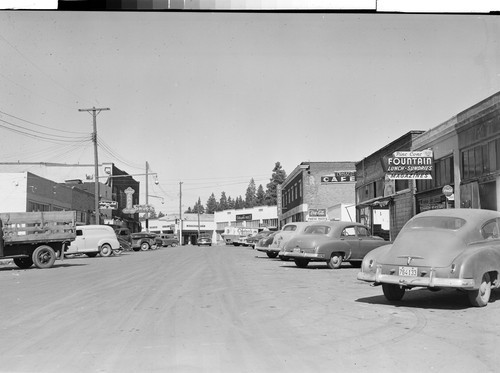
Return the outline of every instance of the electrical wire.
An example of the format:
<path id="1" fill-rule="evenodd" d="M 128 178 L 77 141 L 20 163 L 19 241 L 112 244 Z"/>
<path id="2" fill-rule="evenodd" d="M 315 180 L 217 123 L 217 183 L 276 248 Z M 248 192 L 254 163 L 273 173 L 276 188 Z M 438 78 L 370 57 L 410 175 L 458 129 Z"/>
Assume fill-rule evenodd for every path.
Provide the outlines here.
<path id="1" fill-rule="evenodd" d="M 59 132 L 71 133 L 75 134 L 88 135 L 88 132 L 80 132 L 63 130 L 50 127 L 32 122 L 5 112 L 0 110 L 0 113 L 16 119 L 33 125 L 44 128 Z"/>

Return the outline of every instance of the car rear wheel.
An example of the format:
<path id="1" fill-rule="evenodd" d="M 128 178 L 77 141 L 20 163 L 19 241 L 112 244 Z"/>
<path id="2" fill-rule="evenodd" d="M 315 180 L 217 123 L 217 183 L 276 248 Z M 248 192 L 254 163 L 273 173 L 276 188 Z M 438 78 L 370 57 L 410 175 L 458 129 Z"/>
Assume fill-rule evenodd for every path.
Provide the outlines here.
<path id="1" fill-rule="evenodd" d="M 172 247 L 176 247 L 177 245 L 177 243 L 172 243 L 171 245 Z"/>
<path id="2" fill-rule="evenodd" d="M 110 245 L 108 244 L 103 244 L 101 247 L 100 252 L 100 256 L 103 257 L 109 257 L 111 254 L 112 256 L 113 251 Z"/>
<path id="3" fill-rule="evenodd" d="M 483 307 L 487 305 L 489 301 L 491 293 L 491 279 L 489 273 L 485 273 L 482 278 L 481 284 L 477 290 L 473 290 L 468 292 L 469 300 L 472 306 L 479 307 Z"/>
<path id="4" fill-rule="evenodd" d="M 383 293 L 387 300 L 392 301 L 398 301 L 402 299 L 405 293 L 406 289 L 394 284 L 382 284 Z"/>
<path id="5" fill-rule="evenodd" d="M 306 268 L 308 265 L 310 260 L 306 259 L 294 259 L 294 261 L 297 267 L 302 268 Z"/>
<path id="6" fill-rule="evenodd" d="M 341 266 L 343 260 L 343 256 L 339 253 L 332 253 L 330 258 L 331 259 L 327 261 L 327 266 L 332 269 L 339 269 Z"/>
<path id="7" fill-rule="evenodd" d="M 149 250 L 150 248 L 150 246 L 148 242 L 142 242 L 140 246 L 140 250 L 145 251 Z"/>
<path id="8" fill-rule="evenodd" d="M 278 255 L 278 253 L 274 252 L 267 252 L 267 256 L 270 258 L 276 258 Z"/>

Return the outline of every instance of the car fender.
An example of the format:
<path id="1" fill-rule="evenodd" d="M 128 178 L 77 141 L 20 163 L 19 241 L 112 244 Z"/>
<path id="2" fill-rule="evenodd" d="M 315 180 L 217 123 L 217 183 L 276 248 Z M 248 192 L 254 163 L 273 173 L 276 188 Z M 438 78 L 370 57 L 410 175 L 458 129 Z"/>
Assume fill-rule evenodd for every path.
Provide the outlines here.
<path id="1" fill-rule="evenodd" d="M 98 243 L 98 249 L 100 250 L 103 245 L 108 244 L 110 245 L 112 249 L 118 249 L 120 246 L 120 244 L 118 240 L 108 239 L 100 239 Z"/>
<path id="2" fill-rule="evenodd" d="M 390 244 L 384 245 L 383 245 L 372 250 L 365 255 L 362 261 L 362 271 L 369 271 L 369 267 L 368 267 L 371 260 L 372 260 L 376 263 L 380 261 L 380 259 L 384 256 L 389 252 L 393 245 L 391 242 Z"/>
<path id="3" fill-rule="evenodd" d="M 459 278 L 473 278 L 477 287 L 481 282 L 483 274 L 487 272 L 494 272 L 498 273 L 500 270 L 500 253 L 497 248 L 490 246 L 482 246 L 466 250 L 453 261 L 453 264 L 460 269 Z"/>
<path id="4" fill-rule="evenodd" d="M 345 242 L 341 241 L 328 241 L 321 243 L 318 247 L 318 254 L 323 254 L 325 259 L 330 259 L 332 253 L 337 252 L 342 253 L 345 258 L 350 257 L 351 251 L 350 245 Z"/>

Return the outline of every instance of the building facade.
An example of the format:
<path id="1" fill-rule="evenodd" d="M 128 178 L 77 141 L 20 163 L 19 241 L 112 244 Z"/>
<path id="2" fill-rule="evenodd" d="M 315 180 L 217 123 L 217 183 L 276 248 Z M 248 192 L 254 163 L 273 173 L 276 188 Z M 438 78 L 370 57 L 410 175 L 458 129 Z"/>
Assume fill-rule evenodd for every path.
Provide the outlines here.
<path id="1" fill-rule="evenodd" d="M 415 213 L 414 202 L 413 183 L 408 180 L 391 180 L 386 177 L 386 171 L 383 159 L 398 151 L 411 151 L 414 140 L 424 132 L 422 131 L 411 131 L 355 164 L 356 172 L 356 220 L 368 226 L 375 235 L 379 235 L 385 239 L 392 239 L 397 236 L 402 227 Z"/>
<path id="2" fill-rule="evenodd" d="M 335 208 L 340 205 L 350 206 L 354 205 L 355 199 L 356 171 L 355 162 L 301 162 L 278 188 L 278 211 L 280 228 L 287 223 L 292 222 L 322 220 L 346 219 L 342 212 L 343 208 Z"/>
<path id="3" fill-rule="evenodd" d="M 230 209 L 213 213 L 217 231 L 219 233 L 224 232 L 225 227 L 231 226 L 238 227 L 242 227 L 262 229 L 274 229 L 278 227 L 278 221 L 277 206 L 257 206 L 252 208 L 238 209 Z"/>
<path id="4" fill-rule="evenodd" d="M 143 231 L 147 230 L 152 233 L 161 234 L 163 233 L 170 234 L 182 235 L 179 241 L 182 245 L 196 245 L 198 237 L 203 236 L 210 236 L 215 244 L 219 239 L 216 230 L 216 224 L 214 220 L 214 214 L 197 214 L 187 213 L 182 215 L 182 221 L 177 214 L 170 214 L 157 219 L 149 219 L 148 229 L 143 223 Z"/>

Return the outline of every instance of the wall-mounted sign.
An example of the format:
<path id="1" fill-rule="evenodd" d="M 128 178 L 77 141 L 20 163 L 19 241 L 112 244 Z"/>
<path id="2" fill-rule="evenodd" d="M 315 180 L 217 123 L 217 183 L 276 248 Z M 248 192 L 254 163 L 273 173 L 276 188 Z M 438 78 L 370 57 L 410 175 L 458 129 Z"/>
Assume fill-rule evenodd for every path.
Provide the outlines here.
<path id="1" fill-rule="evenodd" d="M 236 215 L 236 221 L 251 221 L 252 219 L 252 214 L 238 214 L 240 215 Z"/>
<path id="2" fill-rule="evenodd" d="M 153 206 L 149 205 L 134 205 L 133 207 L 136 211 L 138 213 L 153 213 L 155 210 Z"/>
<path id="3" fill-rule="evenodd" d="M 126 194 L 126 208 L 122 209 L 123 213 L 128 214 L 134 214 L 137 212 L 133 207 L 133 200 L 132 196 L 135 192 L 135 190 L 133 188 L 129 187 L 123 192 Z"/>
<path id="4" fill-rule="evenodd" d="M 309 208 L 308 213 L 307 221 L 327 221 L 328 219 L 327 214 L 327 210 L 325 209 L 310 209 Z"/>
<path id="5" fill-rule="evenodd" d="M 430 150 L 416 151 L 400 151 L 394 152 L 392 156 L 384 157 L 383 162 L 387 177 L 392 180 L 401 179 L 432 179 L 433 159 L 433 151 L 429 149 Z"/>
<path id="6" fill-rule="evenodd" d="M 336 171 L 329 175 L 321 176 L 321 183 L 328 183 L 349 182 L 355 182 L 356 180 L 356 172 L 357 171 L 354 170 L 350 171 Z"/>
<path id="7" fill-rule="evenodd" d="M 102 200 L 100 201 L 99 202 L 99 208 L 102 209 L 117 209 L 118 207 L 118 203 L 115 201 L 110 201 Z"/>

